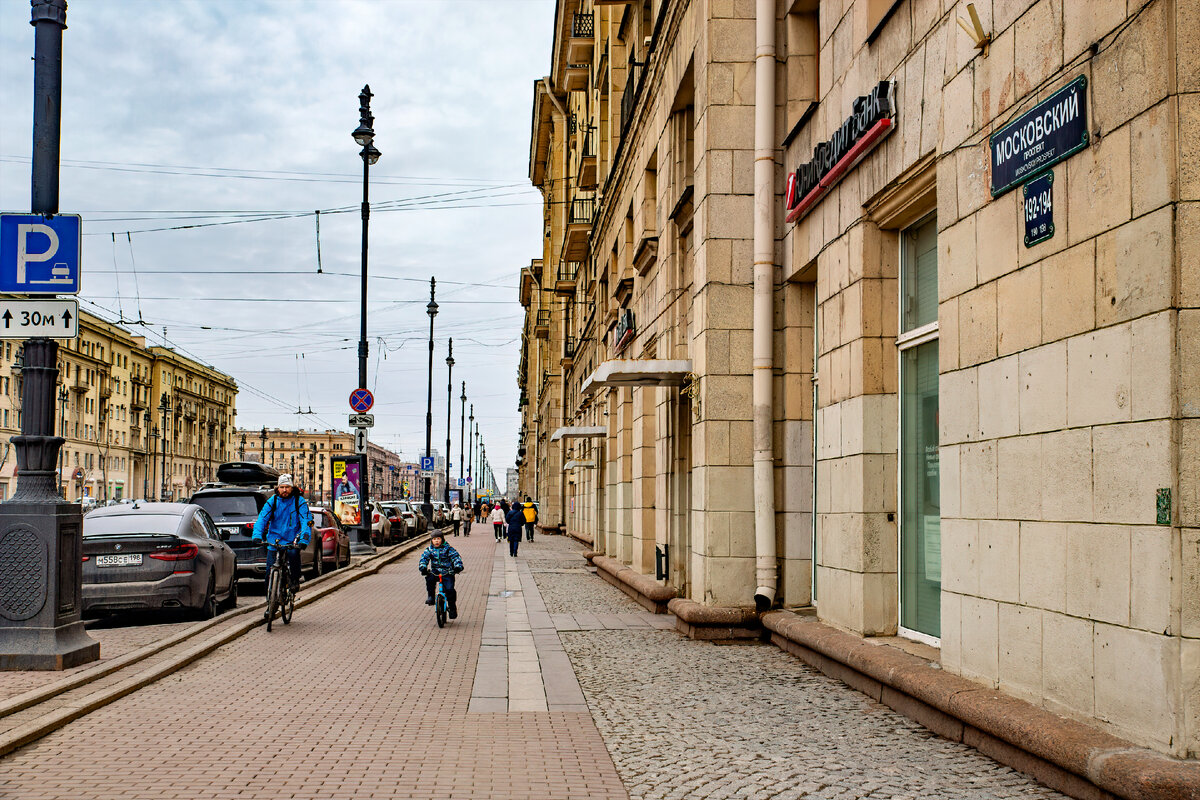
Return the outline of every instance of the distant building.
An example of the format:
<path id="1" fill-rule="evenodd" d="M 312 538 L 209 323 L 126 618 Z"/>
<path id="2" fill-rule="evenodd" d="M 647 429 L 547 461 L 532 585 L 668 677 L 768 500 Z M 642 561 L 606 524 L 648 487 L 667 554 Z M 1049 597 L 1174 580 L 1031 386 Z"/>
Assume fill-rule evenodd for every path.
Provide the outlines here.
<path id="1" fill-rule="evenodd" d="M 515 467 L 511 467 L 506 470 L 506 496 L 512 501 L 519 500 L 519 472 Z"/>
<path id="2" fill-rule="evenodd" d="M 349 455 L 354 453 L 354 437 L 350 433 L 334 430 L 287 430 L 265 427 L 258 430 L 238 430 L 236 454 L 239 460 L 256 461 L 292 475 L 297 484 L 305 488 L 309 497 L 319 502 L 327 499 L 332 481 L 332 473 L 327 465 L 331 457 L 337 455 Z M 399 455 L 372 442 L 368 442 L 369 494 L 379 500 L 400 498 L 402 463 Z"/>
<path id="3" fill-rule="evenodd" d="M 61 491 L 67 500 L 145 498 L 178 500 L 215 475 L 215 469 L 232 451 L 237 384 L 230 376 L 164 347 L 148 347 L 145 338 L 85 312 L 80 312 L 78 338 L 61 342 L 58 352 L 58 386 L 55 401 L 55 431 L 66 440 L 60 452 Z M 0 437 L 6 442 L 21 429 L 22 359 L 20 341 L 0 342 Z M 10 499 L 16 488 L 16 458 L 11 449 L 0 448 L 0 499 Z M 162 433 L 164 427 L 170 431 L 164 444 Z"/>

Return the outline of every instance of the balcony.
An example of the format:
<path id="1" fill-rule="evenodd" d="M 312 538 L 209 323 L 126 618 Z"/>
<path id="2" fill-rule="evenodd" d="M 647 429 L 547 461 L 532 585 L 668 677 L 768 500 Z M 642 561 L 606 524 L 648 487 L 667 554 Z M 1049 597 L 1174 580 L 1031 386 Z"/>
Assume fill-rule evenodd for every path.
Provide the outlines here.
<path id="1" fill-rule="evenodd" d="M 81 375 L 77 375 L 72 379 L 66 381 L 67 385 L 71 390 L 81 394 L 86 394 L 90 387 L 85 377 Z"/>
<path id="2" fill-rule="evenodd" d="M 135 385 L 145 386 L 148 387 L 150 384 L 149 376 L 144 374 L 132 374 L 129 381 Z"/>
<path id="3" fill-rule="evenodd" d="M 580 264 L 579 262 L 572 261 L 570 262 L 562 262 L 559 267 L 554 288 L 555 294 L 566 296 L 574 295 Z"/>
<path id="4" fill-rule="evenodd" d="M 542 309 L 537 311 L 537 315 L 535 320 L 534 333 L 536 338 L 548 339 L 550 324 L 550 309 Z"/>
<path id="5" fill-rule="evenodd" d="M 564 255 L 568 260 L 579 261 L 586 254 L 595 212 L 595 197 L 584 197 L 574 199 L 571 203 L 564 242 Z"/>
<path id="6" fill-rule="evenodd" d="M 590 70 L 590 65 L 586 63 L 568 63 L 565 68 L 563 83 L 563 88 L 567 91 L 585 91 L 587 88 Z"/>
<path id="7" fill-rule="evenodd" d="M 568 367 L 572 365 L 576 354 L 577 345 L 575 336 L 567 336 L 564 339 L 561 363 L 564 367 Z"/>
<path id="8" fill-rule="evenodd" d="M 583 148 L 580 154 L 579 163 L 578 186 L 582 189 L 596 189 L 598 184 L 598 164 L 596 152 L 596 132 L 594 128 L 588 128 L 583 139 Z"/>
<path id="9" fill-rule="evenodd" d="M 534 287 L 536 286 L 536 281 L 531 263 L 531 267 L 523 267 L 520 272 L 519 291 L 519 299 L 522 306 L 528 307 L 531 301 Z"/>
<path id="10" fill-rule="evenodd" d="M 567 58 L 568 62 L 587 65 L 591 64 L 594 52 L 595 35 L 594 28 L 594 16 L 590 13 L 575 13 L 573 17 L 570 36 L 567 48 Z"/>

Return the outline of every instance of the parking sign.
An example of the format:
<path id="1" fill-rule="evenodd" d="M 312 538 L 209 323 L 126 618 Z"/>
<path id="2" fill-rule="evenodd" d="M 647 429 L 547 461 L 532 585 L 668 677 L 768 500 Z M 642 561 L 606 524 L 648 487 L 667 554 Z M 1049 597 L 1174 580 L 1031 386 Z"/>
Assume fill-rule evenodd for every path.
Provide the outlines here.
<path id="1" fill-rule="evenodd" d="M 422 471 L 430 472 L 434 470 L 434 458 L 431 456 L 421 456 L 420 467 Z"/>
<path id="2" fill-rule="evenodd" d="M 81 219 L 79 215 L 63 214 L 47 217 L 36 214 L 0 214 L 0 292 L 27 294 L 77 294 L 80 289 Z"/>

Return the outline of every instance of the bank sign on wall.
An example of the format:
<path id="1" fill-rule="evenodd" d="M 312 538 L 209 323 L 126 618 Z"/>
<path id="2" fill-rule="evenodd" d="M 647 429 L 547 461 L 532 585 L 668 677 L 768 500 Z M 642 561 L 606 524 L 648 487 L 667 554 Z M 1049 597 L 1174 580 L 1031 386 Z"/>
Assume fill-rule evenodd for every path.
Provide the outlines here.
<path id="1" fill-rule="evenodd" d="M 788 174 L 785 198 L 788 223 L 804 217 L 829 190 L 868 154 L 895 126 L 895 81 L 881 81 L 870 92 L 853 100 L 851 113 L 829 139 L 816 145 L 811 160 L 798 166 L 796 171 Z"/>
<path id="2" fill-rule="evenodd" d="M 1089 140 L 1086 121 L 1086 77 L 1081 76 L 991 136 L 989 142 L 991 157 L 991 195 L 997 197 L 1085 147 Z"/>

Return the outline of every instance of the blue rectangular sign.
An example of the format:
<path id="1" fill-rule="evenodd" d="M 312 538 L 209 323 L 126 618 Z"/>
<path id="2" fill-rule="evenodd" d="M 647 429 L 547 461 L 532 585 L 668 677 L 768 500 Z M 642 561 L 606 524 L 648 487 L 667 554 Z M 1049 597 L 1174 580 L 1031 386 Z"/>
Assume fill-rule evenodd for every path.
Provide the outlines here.
<path id="1" fill-rule="evenodd" d="M 432 471 L 434 468 L 434 458 L 431 456 L 421 456 L 421 471 Z"/>
<path id="2" fill-rule="evenodd" d="M 23 294 L 76 294 L 80 291 L 81 219 L 79 215 L 61 214 L 50 217 L 34 214 L 0 214 L 0 292 Z"/>

